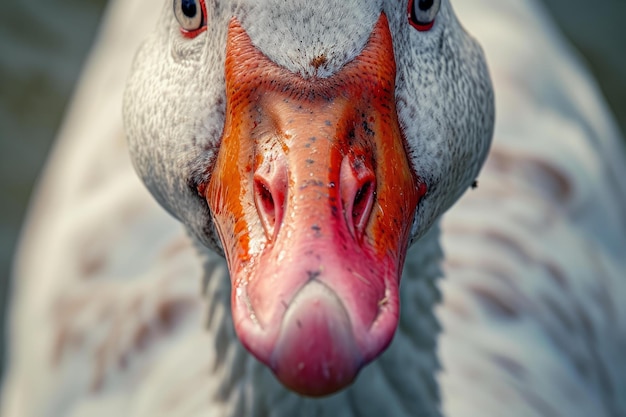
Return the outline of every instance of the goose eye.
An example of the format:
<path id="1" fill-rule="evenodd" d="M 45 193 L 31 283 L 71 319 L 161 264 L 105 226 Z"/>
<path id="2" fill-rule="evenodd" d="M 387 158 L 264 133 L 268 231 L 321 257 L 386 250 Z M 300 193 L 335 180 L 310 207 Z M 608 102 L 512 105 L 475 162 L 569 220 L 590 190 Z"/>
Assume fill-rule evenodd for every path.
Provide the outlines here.
<path id="1" fill-rule="evenodd" d="M 174 0 L 173 3 L 174 13 L 184 35 L 188 37 L 195 37 L 206 28 L 205 21 L 205 10 L 203 0 Z"/>
<path id="2" fill-rule="evenodd" d="M 435 20 L 440 8 L 441 0 L 410 0 L 408 7 L 408 16 L 410 24 L 418 30 L 421 31 L 427 31 L 431 29 L 434 24 Z"/>

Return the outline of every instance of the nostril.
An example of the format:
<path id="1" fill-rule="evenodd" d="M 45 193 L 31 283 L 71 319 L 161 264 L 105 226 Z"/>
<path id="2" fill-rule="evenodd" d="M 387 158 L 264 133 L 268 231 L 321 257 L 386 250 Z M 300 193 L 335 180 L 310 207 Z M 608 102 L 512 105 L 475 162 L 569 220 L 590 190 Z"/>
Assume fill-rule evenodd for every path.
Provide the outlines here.
<path id="1" fill-rule="evenodd" d="M 352 218 L 355 230 L 362 232 L 367 223 L 374 199 L 374 186 L 372 180 L 366 180 L 358 190 L 355 196 L 352 209 Z"/>
<path id="2" fill-rule="evenodd" d="M 284 170 L 279 167 L 273 165 L 266 169 L 259 169 L 254 176 L 254 194 L 256 209 L 268 239 L 273 240 L 277 233 L 283 215 L 287 182 Z"/>
<path id="3" fill-rule="evenodd" d="M 276 210 L 273 196 L 268 186 L 261 180 L 255 177 L 255 202 L 264 228 L 268 237 L 273 237 L 276 220 Z"/>
<path id="4" fill-rule="evenodd" d="M 347 223 L 348 228 L 356 239 L 362 235 L 370 217 L 373 204 L 375 197 L 375 177 L 372 171 L 363 162 L 359 160 L 351 162 L 347 155 L 342 162 L 341 173 L 341 186 L 340 186 L 345 219 Z"/>

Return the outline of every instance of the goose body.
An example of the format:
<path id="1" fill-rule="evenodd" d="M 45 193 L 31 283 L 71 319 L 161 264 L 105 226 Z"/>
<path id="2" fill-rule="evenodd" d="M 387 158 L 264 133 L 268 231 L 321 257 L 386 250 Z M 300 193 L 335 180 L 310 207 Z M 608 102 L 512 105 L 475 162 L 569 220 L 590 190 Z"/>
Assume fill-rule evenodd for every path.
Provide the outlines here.
<path id="1" fill-rule="evenodd" d="M 124 85 L 135 49 L 164 12 L 143 0 L 111 3 L 98 48 L 92 57 L 38 193 L 17 261 L 11 317 L 10 367 L 3 388 L 2 416 L 281 416 L 306 415 L 377 416 L 618 416 L 626 414 L 626 269 L 626 167 L 620 137 L 592 82 L 535 2 L 476 0 L 453 3 L 458 18 L 484 49 L 496 94 L 496 122 L 490 154 L 478 178 L 478 186 L 418 237 L 406 254 L 400 294 L 402 307 L 398 330 L 388 350 L 362 370 L 352 385 L 332 396 L 316 400 L 287 391 L 267 367 L 255 359 L 238 341 L 231 316 L 231 285 L 226 261 L 160 207 L 138 179 L 128 155 L 120 112 Z"/>

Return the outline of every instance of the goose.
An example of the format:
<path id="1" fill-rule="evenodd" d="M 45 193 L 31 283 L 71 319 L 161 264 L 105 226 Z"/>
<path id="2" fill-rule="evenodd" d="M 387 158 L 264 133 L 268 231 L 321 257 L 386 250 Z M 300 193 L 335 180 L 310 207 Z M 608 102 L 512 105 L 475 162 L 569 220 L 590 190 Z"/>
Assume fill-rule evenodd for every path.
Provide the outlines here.
<path id="1" fill-rule="evenodd" d="M 236 1 L 164 0 L 162 8 L 144 0 L 115 1 L 110 5 L 107 20 L 39 188 L 16 263 L 11 315 L 9 370 L 3 386 L 3 416 L 455 416 L 618 416 L 626 414 L 626 289 L 625 162 L 619 134 L 592 80 L 536 2 L 519 0 L 413 1 Z M 137 44 L 150 32 L 131 65 Z"/>

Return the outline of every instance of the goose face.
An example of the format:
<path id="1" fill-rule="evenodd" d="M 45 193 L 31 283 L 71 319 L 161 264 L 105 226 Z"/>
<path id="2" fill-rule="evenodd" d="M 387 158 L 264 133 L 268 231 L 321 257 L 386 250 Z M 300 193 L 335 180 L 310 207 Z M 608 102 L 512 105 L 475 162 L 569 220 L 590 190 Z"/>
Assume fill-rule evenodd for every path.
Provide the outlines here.
<path id="1" fill-rule="evenodd" d="M 177 0 L 167 4 L 158 28 L 137 54 L 125 96 L 124 113 L 130 149 L 137 172 L 158 201 L 184 224 L 204 245 L 226 255 L 231 275 L 233 319 L 238 336 L 251 353 L 268 366 L 287 387 L 306 395 L 326 395 L 347 386 L 356 376 L 360 368 L 381 353 L 391 341 L 399 320 L 399 281 L 407 245 L 424 234 L 437 217 L 450 206 L 473 181 L 485 157 L 493 130 L 493 96 L 481 49 L 460 27 L 447 0 L 421 3 L 419 11 L 412 1 L 334 0 L 323 2 L 270 0 L 229 2 Z"/>

